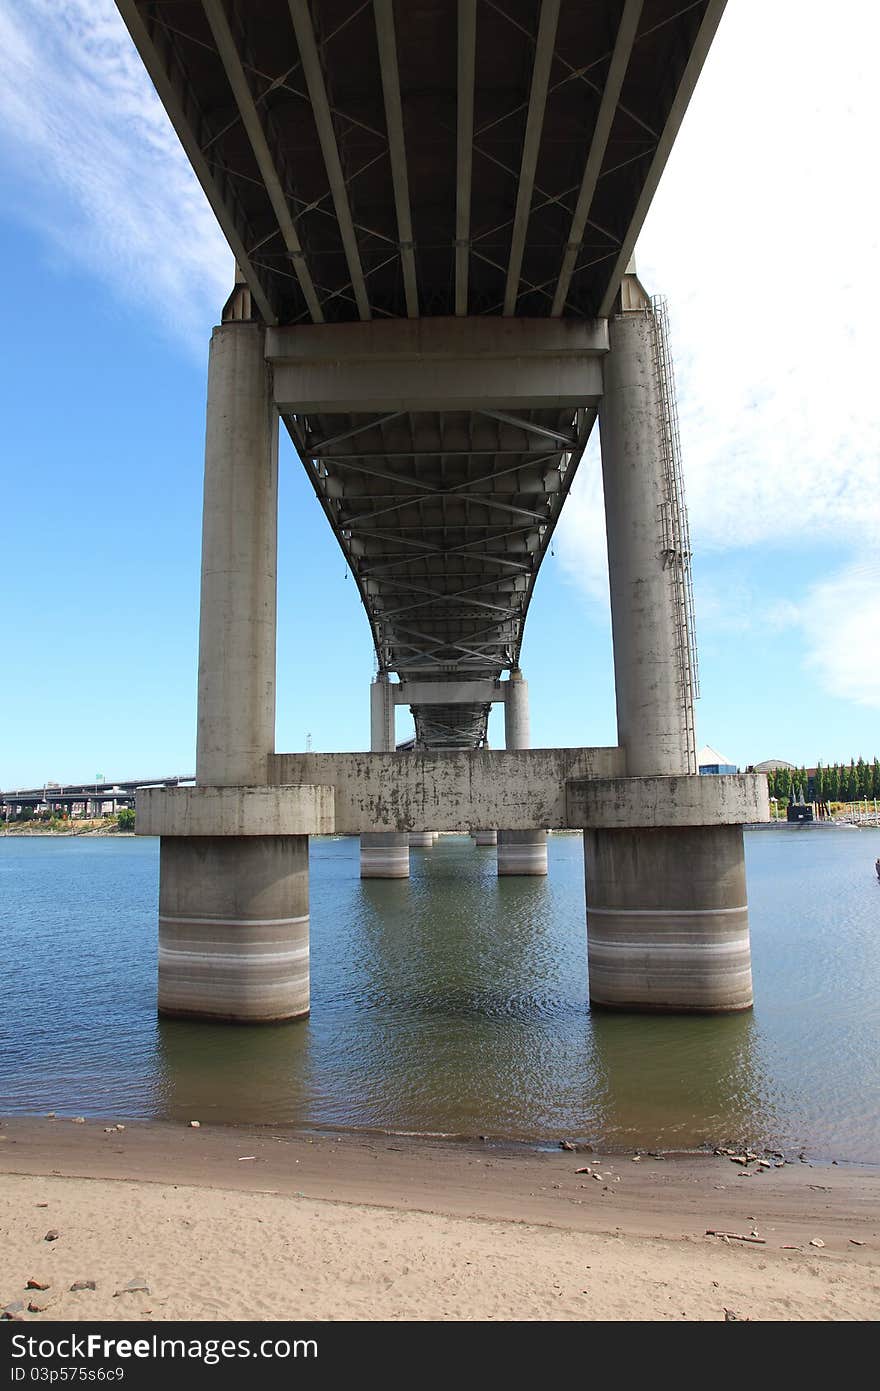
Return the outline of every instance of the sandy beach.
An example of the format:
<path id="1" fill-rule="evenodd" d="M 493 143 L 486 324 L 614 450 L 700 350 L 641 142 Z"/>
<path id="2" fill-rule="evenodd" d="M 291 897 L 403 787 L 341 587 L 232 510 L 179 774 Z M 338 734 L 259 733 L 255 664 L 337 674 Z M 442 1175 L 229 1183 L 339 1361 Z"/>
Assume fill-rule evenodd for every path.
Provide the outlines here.
<path id="1" fill-rule="evenodd" d="M 727 1310 L 740 1319 L 810 1320 L 875 1319 L 880 1312 L 880 1174 L 868 1169 L 800 1162 L 770 1169 L 736 1164 L 725 1156 L 651 1157 L 536 1151 L 500 1144 L 418 1140 L 382 1135 L 334 1135 L 129 1121 L 118 1131 L 113 1120 L 12 1119 L 0 1128 L 0 1307 L 22 1303 L 24 1320 L 313 1319 L 450 1320 L 725 1320 Z M 29 1279 L 49 1286 L 44 1292 L 25 1288 Z M 96 1289 L 69 1288 L 91 1280 Z"/>

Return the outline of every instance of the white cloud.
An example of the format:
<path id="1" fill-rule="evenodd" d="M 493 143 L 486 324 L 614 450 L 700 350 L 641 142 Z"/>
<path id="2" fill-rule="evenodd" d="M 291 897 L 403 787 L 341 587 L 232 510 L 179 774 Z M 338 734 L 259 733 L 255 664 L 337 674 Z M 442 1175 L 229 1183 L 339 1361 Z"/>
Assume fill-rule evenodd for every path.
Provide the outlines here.
<path id="1" fill-rule="evenodd" d="M 877 326 L 880 321 L 880 196 L 869 172 L 875 165 L 876 53 L 880 39 L 880 10 L 869 0 L 849 4 L 845 23 L 829 24 L 827 5 L 796 0 L 742 0 L 728 7 L 639 243 L 638 270 L 648 289 L 668 295 L 692 541 L 700 561 L 697 591 L 698 630 L 710 617 L 713 629 L 802 629 L 807 662 L 830 694 L 868 705 L 880 704 L 877 634 L 880 630 L 880 572 L 848 563 L 802 594 L 770 601 L 751 580 L 716 585 L 711 578 L 712 553 L 743 551 L 756 547 L 797 547 L 819 570 L 823 556 L 880 549 L 880 392 L 877 385 Z M 605 600 L 604 526 L 596 465 L 585 460 L 557 533 L 562 565 L 591 601 Z"/>
<path id="2" fill-rule="evenodd" d="M 808 651 L 807 665 L 815 670 L 824 688 L 833 696 L 880 710 L 880 560 L 866 563 L 855 563 L 811 588 L 801 608 L 800 621 Z"/>
<path id="3" fill-rule="evenodd" d="M 694 541 L 700 551 L 835 535 L 854 522 L 880 540 L 880 395 L 876 387 L 876 327 L 880 314 L 878 192 L 868 172 L 875 164 L 875 55 L 880 35 L 880 11 L 868 0 L 848 6 L 846 23 L 829 24 L 827 5 L 799 0 L 741 0 L 728 8 L 640 240 L 639 271 L 650 288 L 669 295 L 688 495 Z"/>
<path id="4" fill-rule="evenodd" d="M 214 322 L 232 283 L 232 259 L 208 205 L 111 0 L 0 0 L 0 156 L 14 170 L 19 202 L 6 208 L 45 237 L 62 263 L 77 262 L 106 281 L 118 295 L 150 313 L 166 331 L 204 349 L 206 326 Z"/>

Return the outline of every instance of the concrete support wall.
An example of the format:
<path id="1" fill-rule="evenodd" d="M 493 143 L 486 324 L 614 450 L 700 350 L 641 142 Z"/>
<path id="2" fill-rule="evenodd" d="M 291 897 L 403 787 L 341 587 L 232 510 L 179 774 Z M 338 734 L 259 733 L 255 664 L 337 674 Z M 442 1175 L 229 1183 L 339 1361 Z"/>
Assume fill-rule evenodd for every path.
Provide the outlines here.
<path id="1" fill-rule="evenodd" d="M 742 827 L 706 827 L 584 831 L 590 1000 L 593 1005 L 620 1009 L 686 1012 L 719 1012 L 745 1009 L 753 1003 Z"/>
<path id="2" fill-rule="evenodd" d="M 399 832 L 385 832 L 363 833 L 360 840 L 360 878 L 409 878 L 409 836 Z M 371 752 L 394 752 L 396 747 L 394 692 L 386 674 L 380 674 L 370 686 Z"/>
<path id="3" fill-rule="evenodd" d="M 498 831 L 497 871 L 499 875 L 524 875 L 545 876 L 547 872 L 547 830 L 507 830 Z M 512 672 L 506 685 L 505 716 L 505 745 L 507 750 L 530 749 L 530 722 L 528 698 L 528 685 L 518 668 Z"/>
<path id="4" fill-rule="evenodd" d="M 308 836 L 212 837 L 162 837 L 160 855 L 159 946 L 159 1011 L 170 1016 L 243 1022 L 268 1022 L 302 1017 L 309 1013 L 309 949 Z"/>
<path id="5" fill-rule="evenodd" d="M 231 322 L 215 328 L 210 348 L 205 461 L 198 693 L 197 782 L 201 785 L 250 785 L 267 783 L 268 759 L 274 748 L 275 700 L 277 546 L 277 416 L 272 400 L 269 370 L 264 357 L 265 329 L 252 322 Z"/>
<path id="6" fill-rule="evenodd" d="M 498 834 L 496 830 L 493 829 L 489 830 L 479 830 L 474 832 L 473 836 L 476 846 L 483 848 L 496 846 L 498 842 Z"/>

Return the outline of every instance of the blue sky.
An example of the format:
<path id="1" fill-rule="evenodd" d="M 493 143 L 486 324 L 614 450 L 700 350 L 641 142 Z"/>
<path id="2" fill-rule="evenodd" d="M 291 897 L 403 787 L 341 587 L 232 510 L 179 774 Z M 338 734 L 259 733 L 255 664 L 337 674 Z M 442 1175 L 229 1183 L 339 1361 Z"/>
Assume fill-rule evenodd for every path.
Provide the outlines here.
<path id="1" fill-rule="evenodd" d="M 193 770 L 202 457 L 207 342 L 231 281 L 232 261 L 110 0 L 0 0 L 0 246 L 4 269 L 3 435 L 0 534 L 3 549 L 1 787 L 93 776 L 151 776 Z M 703 696 L 698 706 L 698 736 L 740 765 L 773 756 L 806 763 L 880 753 L 880 421 L 876 324 L 880 323 L 873 60 L 880 32 L 875 6 L 855 0 L 844 24 L 828 25 L 826 6 L 787 0 L 731 0 L 638 248 L 641 279 L 669 298 L 692 536 Z M 281 750 L 366 748 L 372 645 L 353 582 L 291 448 L 282 436 L 277 747 Z M 593 441 L 537 586 L 523 649 L 535 745 L 615 743 L 613 683 L 598 453 Z M 489 729 L 494 744 L 503 742 L 498 714 Z"/>

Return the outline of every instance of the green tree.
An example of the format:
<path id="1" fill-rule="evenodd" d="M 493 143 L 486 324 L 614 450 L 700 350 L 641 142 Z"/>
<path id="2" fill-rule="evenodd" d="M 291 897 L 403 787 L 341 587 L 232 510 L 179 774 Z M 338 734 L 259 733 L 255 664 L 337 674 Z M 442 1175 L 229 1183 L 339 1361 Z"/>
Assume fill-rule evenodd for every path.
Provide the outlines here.
<path id="1" fill-rule="evenodd" d="M 857 783 L 857 794 L 860 799 L 870 796 L 869 773 L 868 767 L 865 761 L 861 754 L 856 765 Z"/>
<path id="2" fill-rule="evenodd" d="M 875 755 L 872 766 L 872 792 L 871 794 L 873 798 L 880 799 L 880 761 Z"/>
<path id="3" fill-rule="evenodd" d="M 858 797 L 858 786 L 856 769 L 854 760 L 851 759 L 850 766 L 847 776 L 846 785 L 846 800 L 850 802 L 856 801 Z"/>
<path id="4" fill-rule="evenodd" d="M 121 808 L 117 814 L 117 826 L 120 831 L 133 831 L 135 827 L 136 815 L 134 808 Z"/>
<path id="5" fill-rule="evenodd" d="M 839 771 L 837 765 L 833 764 L 827 771 L 825 776 L 826 788 L 826 798 L 829 802 L 839 800 Z"/>
<path id="6" fill-rule="evenodd" d="M 815 800 L 822 802 L 826 800 L 825 779 L 825 771 L 822 766 L 821 760 L 818 761 L 814 782 L 814 792 Z"/>

